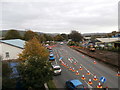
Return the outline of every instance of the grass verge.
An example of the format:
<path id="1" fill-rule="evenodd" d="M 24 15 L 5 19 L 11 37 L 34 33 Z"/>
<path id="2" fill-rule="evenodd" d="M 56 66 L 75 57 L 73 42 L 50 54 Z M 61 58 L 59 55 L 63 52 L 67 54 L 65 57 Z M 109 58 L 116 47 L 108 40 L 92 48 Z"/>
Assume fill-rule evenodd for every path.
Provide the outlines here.
<path id="1" fill-rule="evenodd" d="M 47 83 L 49 90 L 57 90 L 57 89 L 53 81 L 54 80 L 49 80 Z"/>

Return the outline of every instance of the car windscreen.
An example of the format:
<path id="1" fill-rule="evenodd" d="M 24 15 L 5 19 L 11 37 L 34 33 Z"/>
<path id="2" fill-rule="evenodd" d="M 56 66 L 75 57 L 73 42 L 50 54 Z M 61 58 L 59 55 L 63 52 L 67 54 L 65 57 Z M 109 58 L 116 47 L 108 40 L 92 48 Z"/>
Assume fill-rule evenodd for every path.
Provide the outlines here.
<path id="1" fill-rule="evenodd" d="M 54 70 L 60 70 L 60 68 L 54 68 Z"/>
<path id="2" fill-rule="evenodd" d="M 50 56 L 50 58 L 53 58 L 53 56 Z"/>

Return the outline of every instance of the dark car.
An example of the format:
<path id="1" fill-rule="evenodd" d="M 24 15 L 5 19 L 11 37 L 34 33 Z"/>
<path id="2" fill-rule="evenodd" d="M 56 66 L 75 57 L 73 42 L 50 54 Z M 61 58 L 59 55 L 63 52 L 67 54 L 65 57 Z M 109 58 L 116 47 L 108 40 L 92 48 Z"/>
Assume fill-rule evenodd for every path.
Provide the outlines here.
<path id="1" fill-rule="evenodd" d="M 73 79 L 75 80 L 70 80 L 66 81 L 65 85 L 68 90 L 84 90 L 84 85 L 81 83 L 83 82 L 81 82 L 77 79 Z"/>

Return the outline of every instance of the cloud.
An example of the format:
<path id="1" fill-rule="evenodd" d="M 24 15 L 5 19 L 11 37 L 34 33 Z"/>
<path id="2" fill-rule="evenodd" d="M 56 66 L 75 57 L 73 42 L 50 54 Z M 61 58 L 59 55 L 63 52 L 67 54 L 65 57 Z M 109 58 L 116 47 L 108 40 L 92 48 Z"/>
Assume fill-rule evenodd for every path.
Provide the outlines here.
<path id="1" fill-rule="evenodd" d="M 54 0 L 51 1 L 47 0 L 35 0 L 33 3 L 33 0 L 29 0 L 32 2 L 28 2 L 27 0 L 23 0 L 16 2 L 13 0 L 10 2 L 7 0 L 3 0 L 5 1 L 1 3 L 2 5 L 2 29 L 9 29 L 13 28 L 16 29 L 20 29 L 24 30 L 27 29 L 31 29 L 35 31 L 47 32 L 56 33 L 54 32 L 60 33 L 64 32 L 65 33 L 70 33 L 70 31 L 74 29 L 79 31 L 80 32 L 84 33 L 89 32 L 110 32 L 114 30 L 119 30 L 117 29 L 118 15 L 117 17 L 118 13 L 117 7 L 118 5 L 118 0 L 92 0 L 94 1 L 86 0 L 60 0 L 62 1 Z"/>

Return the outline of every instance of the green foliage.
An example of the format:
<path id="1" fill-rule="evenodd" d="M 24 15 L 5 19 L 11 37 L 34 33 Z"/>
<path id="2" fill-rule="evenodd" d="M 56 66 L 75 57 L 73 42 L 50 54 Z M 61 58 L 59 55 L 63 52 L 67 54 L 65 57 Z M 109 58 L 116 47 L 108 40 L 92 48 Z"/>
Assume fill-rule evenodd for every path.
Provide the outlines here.
<path id="1" fill-rule="evenodd" d="M 83 38 L 81 34 L 82 33 L 80 33 L 76 31 L 71 31 L 70 35 L 69 36 L 72 40 L 73 41 L 77 42 L 82 41 L 82 37 Z"/>
<path id="2" fill-rule="evenodd" d="M 16 30 L 9 30 L 6 34 L 4 39 L 8 40 L 9 39 L 21 39 L 21 37 L 18 31 Z"/>
<path id="3" fill-rule="evenodd" d="M 60 35 L 64 38 L 64 40 L 68 41 L 66 40 L 68 40 L 68 35 L 63 33 L 63 34 Z"/>
<path id="4" fill-rule="evenodd" d="M 54 80 L 49 80 L 47 84 L 49 89 L 50 90 L 57 90 L 55 85 L 53 81 Z"/>
<path id="5" fill-rule="evenodd" d="M 46 41 L 46 39 L 42 33 L 40 36 L 39 34 L 39 40 L 41 43 Z"/>
<path id="6" fill-rule="evenodd" d="M 25 32 L 23 39 L 27 41 L 33 39 L 33 37 L 34 37 L 38 38 L 38 34 L 37 33 L 30 30 L 29 30 Z"/>
<path id="7" fill-rule="evenodd" d="M 41 88 L 46 81 L 47 83 L 47 81 L 52 79 L 52 71 L 50 69 L 50 63 L 46 60 L 48 60 L 48 53 L 46 49 L 44 49 L 46 48 L 42 46 L 36 38 L 33 38 L 33 39 L 27 42 L 25 46 L 25 49 L 23 51 L 20 55 L 19 59 L 23 61 L 18 67 L 18 71 L 19 71 L 21 78 L 22 76 L 24 86 L 27 88 L 31 88 L 33 89 L 37 88 Z"/>
<path id="8" fill-rule="evenodd" d="M 15 88 L 16 84 L 16 80 L 11 78 L 10 79 L 11 72 L 12 74 L 12 69 L 10 67 L 7 62 L 3 62 L 2 65 L 2 89 L 9 88 Z"/>
<path id="9" fill-rule="evenodd" d="M 44 34 L 43 35 L 45 39 L 45 41 L 53 41 L 53 37 L 49 36 L 51 35 Z"/>
<path id="10" fill-rule="evenodd" d="M 65 39 L 60 35 L 56 35 L 54 38 L 55 41 L 63 41 Z"/>
<path id="11" fill-rule="evenodd" d="M 79 46 L 79 43 L 77 42 L 71 41 L 67 44 L 70 46 Z"/>

